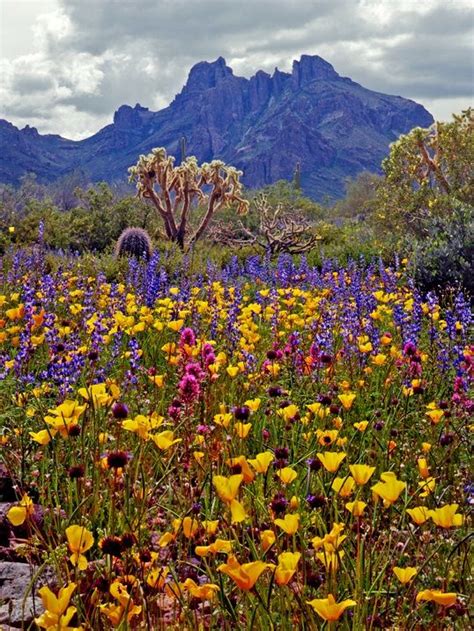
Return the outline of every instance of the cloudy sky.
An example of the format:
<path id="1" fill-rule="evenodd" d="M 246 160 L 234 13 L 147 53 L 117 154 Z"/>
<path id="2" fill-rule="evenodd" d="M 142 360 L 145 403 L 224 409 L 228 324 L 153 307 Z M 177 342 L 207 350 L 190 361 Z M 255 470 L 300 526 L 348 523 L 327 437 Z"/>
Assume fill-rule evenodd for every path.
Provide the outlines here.
<path id="1" fill-rule="evenodd" d="M 271 73 L 276 66 L 289 71 L 293 59 L 304 53 L 321 55 L 342 75 L 347 76 L 369 88 L 414 99 L 427 107 L 436 118 L 443 120 L 473 104 L 474 32 L 474 6 L 472 0 L 0 0 L 0 115 L 18 126 L 35 125 L 41 133 L 57 133 L 75 140 L 90 135 L 111 121 L 115 109 L 125 103 L 133 105 L 137 102 L 154 110 L 164 107 L 181 88 L 191 66 L 201 60 L 213 60 L 222 54 L 237 75 L 249 77 L 261 68 Z"/>

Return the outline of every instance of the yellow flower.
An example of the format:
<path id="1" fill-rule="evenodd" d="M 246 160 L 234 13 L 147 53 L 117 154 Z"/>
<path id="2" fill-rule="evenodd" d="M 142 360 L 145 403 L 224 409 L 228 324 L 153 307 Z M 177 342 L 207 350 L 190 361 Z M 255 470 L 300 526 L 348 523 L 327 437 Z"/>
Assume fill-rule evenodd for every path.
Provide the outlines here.
<path id="1" fill-rule="evenodd" d="M 159 568 L 155 568 L 151 570 L 146 579 L 147 584 L 151 587 L 157 589 L 162 589 L 165 585 L 166 578 L 169 572 L 169 567 L 161 567 Z"/>
<path id="2" fill-rule="evenodd" d="M 328 594 L 327 599 L 314 599 L 307 602 L 321 618 L 326 621 L 337 621 L 347 608 L 356 606 L 357 602 L 351 599 L 347 599 L 339 603 L 336 603 L 333 594 Z"/>
<path id="3" fill-rule="evenodd" d="M 14 234 L 15 232 L 15 227 L 13 226 L 9 226 L 8 230 L 10 234 Z"/>
<path id="4" fill-rule="evenodd" d="M 234 430 L 238 437 L 242 439 L 245 439 L 249 433 L 252 426 L 251 422 L 245 424 L 241 422 L 237 422 L 234 426 Z"/>
<path id="5" fill-rule="evenodd" d="M 94 539 L 91 532 L 84 527 L 76 525 L 72 525 L 65 530 L 69 548 L 72 553 L 70 560 L 72 564 L 82 570 L 86 569 L 88 564 L 84 553 L 92 547 L 94 543 Z"/>
<path id="6" fill-rule="evenodd" d="M 158 387 L 162 387 L 164 384 L 164 375 L 149 375 L 149 379 Z"/>
<path id="7" fill-rule="evenodd" d="M 338 470 L 342 462 L 346 456 L 346 452 L 326 452 L 322 454 L 320 453 L 315 454 L 327 471 L 334 473 Z"/>
<path id="8" fill-rule="evenodd" d="M 404 585 L 410 582 L 414 577 L 417 573 L 417 569 L 414 567 L 409 567 L 401 568 L 396 566 L 392 569 L 394 573 L 400 582 Z"/>
<path id="9" fill-rule="evenodd" d="M 364 432 L 366 429 L 368 425 L 368 421 L 360 421 L 362 422 L 357 422 L 353 424 L 354 428 L 358 430 L 360 432 Z"/>
<path id="10" fill-rule="evenodd" d="M 151 436 L 152 439 L 158 448 L 164 451 L 168 450 L 171 446 L 178 443 L 182 441 L 182 439 L 174 439 L 174 431 L 166 430 L 162 432 Z"/>
<path id="11" fill-rule="evenodd" d="M 350 471 L 356 483 L 361 486 L 366 484 L 375 471 L 375 467 L 370 466 L 362 464 L 358 464 L 354 465 L 349 465 Z"/>
<path id="12" fill-rule="evenodd" d="M 18 526 L 24 523 L 26 519 L 34 514 L 34 506 L 33 502 L 30 497 L 26 494 L 24 494 L 19 504 L 10 508 L 7 513 L 7 517 L 13 526 Z"/>
<path id="13" fill-rule="evenodd" d="M 444 607 L 449 607 L 453 606 L 456 602 L 457 598 L 457 593 L 443 592 L 439 590 L 432 590 L 428 589 L 422 591 L 417 594 L 416 600 L 417 602 L 424 601 L 431 601 L 436 603 Z"/>
<path id="14" fill-rule="evenodd" d="M 107 393 L 105 383 L 100 383 L 98 384 L 94 384 L 87 387 L 80 388 L 78 392 L 88 403 L 92 403 L 94 407 L 102 407 L 108 404 L 110 399 Z"/>
<path id="15" fill-rule="evenodd" d="M 324 446 L 328 446 L 332 444 L 337 438 L 339 433 L 337 429 L 331 430 L 327 430 L 323 431 L 319 429 L 316 430 L 316 435 L 318 439 L 319 444 L 324 447 Z"/>
<path id="16" fill-rule="evenodd" d="M 224 413 L 219 413 L 214 416 L 213 421 L 215 423 L 220 426 L 222 426 L 226 429 L 228 427 L 232 418 L 232 414 L 230 413 L 226 413 L 222 412 Z"/>
<path id="17" fill-rule="evenodd" d="M 202 525 L 208 535 L 213 535 L 217 532 L 219 524 L 219 520 L 202 520 Z"/>
<path id="18" fill-rule="evenodd" d="M 274 523 L 282 529 L 286 534 L 291 535 L 295 534 L 299 528 L 300 514 L 286 514 L 283 520 L 279 518 L 274 520 Z"/>
<path id="19" fill-rule="evenodd" d="M 357 500 L 353 502 L 349 502 L 345 504 L 346 509 L 350 511 L 354 517 L 360 517 L 363 513 L 367 505 L 366 503 L 362 501 Z"/>
<path id="20" fill-rule="evenodd" d="M 417 525 L 420 525 L 426 522 L 430 518 L 429 512 L 430 512 L 427 508 L 422 506 L 419 506 L 412 509 L 406 509 L 406 511 Z"/>
<path id="21" fill-rule="evenodd" d="M 250 468 L 245 456 L 241 455 L 240 456 L 234 457 L 226 461 L 227 466 L 234 467 L 239 466 L 242 474 L 244 483 L 249 484 L 255 479 L 255 475 L 251 468 Z"/>
<path id="22" fill-rule="evenodd" d="M 299 508 L 300 503 L 299 498 L 295 495 L 293 495 L 290 500 L 290 501 L 289 505 L 291 510 L 295 510 Z"/>
<path id="23" fill-rule="evenodd" d="M 425 453 L 429 452 L 431 448 L 431 444 L 427 442 L 422 442 L 422 449 L 424 453 Z"/>
<path id="24" fill-rule="evenodd" d="M 379 366 L 381 366 L 385 364 L 387 358 L 385 354 L 379 353 L 373 356 L 372 355 L 371 361 L 374 365 Z"/>
<path id="25" fill-rule="evenodd" d="M 178 518 L 173 520 L 173 524 L 174 532 L 177 533 L 181 530 L 186 538 L 191 539 L 198 532 L 200 527 L 197 519 L 187 516 L 182 519 Z"/>
<path id="26" fill-rule="evenodd" d="M 232 542 L 227 540 L 219 539 L 219 538 L 214 541 L 216 542 L 206 546 L 196 546 L 195 551 L 196 555 L 201 557 L 205 557 L 211 554 L 225 553 L 227 554 L 232 551 Z"/>
<path id="27" fill-rule="evenodd" d="M 205 583 L 199 586 L 192 578 L 188 578 L 180 585 L 190 593 L 192 597 L 202 600 L 212 600 L 220 589 L 219 586 L 211 583 Z"/>
<path id="28" fill-rule="evenodd" d="M 56 434 L 58 430 L 52 429 L 48 430 L 44 429 L 37 432 L 29 432 L 29 434 L 33 440 L 43 446 L 48 444 L 51 440 Z"/>
<path id="29" fill-rule="evenodd" d="M 331 487 L 340 497 L 344 498 L 348 498 L 352 493 L 354 489 L 355 483 L 355 479 L 351 476 L 347 476 L 343 478 L 341 477 L 336 477 L 332 483 Z"/>
<path id="30" fill-rule="evenodd" d="M 240 371 L 240 370 L 238 366 L 233 366 L 229 365 L 226 369 L 226 371 L 231 378 L 234 378 Z"/>
<path id="31" fill-rule="evenodd" d="M 163 417 L 154 414 L 150 416 L 138 415 L 133 419 L 127 419 L 122 422 L 122 426 L 125 430 L 133 432 L 146 441 L 149 437 L 150 430 L 155 429 L 161 426 L 164 420 Z"/>
<path id="32" fill-rule="evenodd" d="M 76 588 L 76 583 L 70 583 L 65 587 L 61 588 L 57 596 L 46 586 L 44 586 L 37 591 L 40 594 L 45 611 L 41 616 L 35 619 L 35 623 L 41 628 L 46 629 L 51 629 L 55 631 L 62 630 L 74 631 L 78 627 L 74 628 L 69 626 L 70 621 L 76 612 L 76 608 L 69 605 L 72 594 Z"/>
<path id="33" fill-rule="evenodd" d="M 239 523 L 243 521 L 247 518 L 247 514 L 244 507 L 238 500 L 235 499 L 230 502 L 231 518 L 231 523 Z"/>
<path id="34" fill-rule="evenodd" d="M 278 585 L 287 585 L 288 583 L 293 577 L 295 573 L 301 556 L 301 552 L 284 552 L 278 555 L 278 565 L 275 572 L 275 580 Z"/>
<path id="35" fill-rule="evenodd" d="M 269 451 L 265 451 L 267 452 L 262 452 L 256 455 L 254 459 L 250 459 L 249 462 L 257 473 L 266 473 L 271 462 L 273 461 L 274 457 L 273 453 Z"/>
<path id="36" fill-rule="evenodd" d="M 279 477 L 282 483 L 286 485 L 291 483 L 297 478 L 297 474 L 292 468 L 288 467 L 284 467 L 276 473 L 277 477 Z"/>
<path id="37" fill-rule="evenodd" d="M 278 410 L 277 414 L 283 418 L 286 422 L 288 422 L 295 418 L 295 417 L 299 411 L 299 409 L 296 405 L 292 404 Z"/>
<path id="38" fill-rule="evenodd" d="M 425 497 L 431 494 L 434 490 L 436 486 L 436 482 L 435 478 L 429 477 L 425 480 L 423 480 L 418 483 L 418 485 L 420 488 L 420 495 L 421 497 Z"/>
<path id="39" fill-rule="evenodd" d="M 121 625 L 124 620 L 124 615 L 129 622 L 132 617 L 140 614 L 142 609 L 141 606 L 134 605 L 133 601 L 125 586 L 117 579 L 111 585 L 109 589 L 110 593 L 118 602 L 118 604 L 114 604 L 100 605 L 101 611 L 106 614 L 111 623 L 115 626 Z"/>
<path id="40" fill-rule="evenodd" d="M 356 397 L 356 394 L 350 393 L 345 393 L 347 394 L 342 394 L 338 396 L 338 398 L 346 411 L 350 410 Z"/>
<path id="41" fill-rule="evenodd" d="M 398 480 L 393 472 L 387 472 L 380 475 L 383 481 L 377 483 L 373 486 L 371 488 L 374 493 L 384 501 L 384 506 L 386 507 L 390 506 L 396 502 L 400 495 L 406 487 L 406 483 Z"/>
<path id="42" fill-rule="evenodd" d="M 181 320 L 172 320 L 168 322 L 168 326 L 172 331 L 177 332 L 183 327 L 184 321 L 184 320 L 179 319 Z"/>
<path id="43" fill-rule="evenodd" d="M 429 515 L 435 524 L 442 528 L 460 527 L 463 523 L 463 515 L 456 512 L 459 504 L 452 504 L 450 505 L 446 505 L 437 509 L 428 511 Z"/>
<path id="44" fill-rule="evenodd" d="M 276 540 L 276 536 L 274 532 L 275 531 L 269 530 L 268 529 L 260 532 L 260 538 L 263 550 L 265 552 L 274 544 Z"/>
<path id="45" fill-rule="evenodd" d="M 429 468 L 427 464 L 427 462 L 425 458 L 419 458 L 417 462 L 418 462 L 418 465 L 420 476 L 425 479 L 429 477 Z"/>
<path id="46" fill-rule="evenodd" d="M 261 403 L 261 399 L 259 398 L 255 398 L 257 399 L 248 400 L 244 402 L 244 405 L 248 407 L 252 412 L 256 412 L 259 408 Z"/>
<path id="47" fill-rule="evenodd" d="M 431 422 L 433 425 L 437 425 L 440 421 L 441 419 L 444 415 L 444 411 L 439 409 L 436 409 L 426 412 L 426 415 L 430 418 Z"/>
<path id="48" fill-rule="evenodd" d="M 45 416 L 44 420 L 55 432 L 58 431 L 65 438 L 67 438 L 72 427 L 77 426 L 79 418 L 85 410 L 86 406 L 80 406 L 76 400 L 66 400 L 61 404 L 53 409 L 48 410 L 52 416 Z"/>
<path id="49" fill-rule="evenodd" d="M 248 591 L 252 589 L 258 579 L 265 569 L 273 566 L 262 561 L 258 561 L 247 563 L 241 565 L 234 556 L 229 556 L 227 563 L 220 565 L 217 570 L 229 576 L 237 585 L 241 589 Z"/>
<path id="50" fill-rule="evenodd" d="M 316 550 L 322 547 L 327 551 L 330 552 L 337 550 L 342 543 L 346 539 L 346 535 L 341 534 L 344 529 L 344 523 L 334 523 L 331 531 L 322 538 L 318 536 L 314 537 L 311 541 L 313 546 Z"/>
<path id="51" fill-rule="evenodd" d="M 213 476 L 213 484 L 220 499 L 226 503 L 230 504 L 231 501 L 235 499 L 239 491 L 239 488 L 243 480 L 243 474 L 236 474 L 238 475 L 233 475 L 227 478 L 223 476 Z"/>
<path id="52" fill-rule="evenodd" d="M 322 418 L 326 417 L 326 413 L 322 403 L 318 402 L 315 402 L 311 404 L 307 404 L 307 407 L 314 416 L 318 416 Z"/>
<path id="53" fill-rule="evenodd" d="M 342 559 L 345 554 L 344 551 L 334 550 L 330 551 L 325 549 L 324 550 L 315 554 L 315 556 L 325 567 L 327 571 L 332 572 L 336 572 L 339 566 L 339 560 Z"/>
<path id="54" fill-rule="evenodd" d="M 175 541 L 176 537 L 174 534 L 169 532 L 165 532 L 160 538 L 157 544 L 161 547 L 165 547 L 170 543 L 174 541 Z"/>

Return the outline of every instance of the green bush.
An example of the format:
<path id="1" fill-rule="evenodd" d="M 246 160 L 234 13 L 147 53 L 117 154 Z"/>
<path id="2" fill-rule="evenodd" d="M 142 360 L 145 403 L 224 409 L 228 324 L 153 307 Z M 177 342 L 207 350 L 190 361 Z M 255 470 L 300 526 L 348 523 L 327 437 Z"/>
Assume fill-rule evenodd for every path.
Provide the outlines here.
<path id="1" fill-rule="evenodd" d="M 443 287 L 460 285 L 474 297 L 474 277 L 472 265 L 474 258 L 474 207 L 458 205 L 453 208 L 451 216 L 445 217 L 435 217 L 427 227 L 427 237 L 411 242 L 412 253 L 411 264 L 414 277 L 422 290 L 427 291 Z"/>

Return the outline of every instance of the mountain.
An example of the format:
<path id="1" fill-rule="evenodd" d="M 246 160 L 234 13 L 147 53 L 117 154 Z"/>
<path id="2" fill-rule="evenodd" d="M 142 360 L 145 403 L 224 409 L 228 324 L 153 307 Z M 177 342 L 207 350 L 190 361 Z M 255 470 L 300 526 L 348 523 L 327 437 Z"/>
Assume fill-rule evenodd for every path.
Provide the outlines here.
<path id="1" fill-rule="evenodd" d="M 235 165 L 244 172 L 243 183 L 252 188 L 293 177 L 296 165 L 300 163 L 302 187 L 306 194 L 316 199 L 342 196 L 346 178 L 365 170 L 377 172 L 393 141 L 416 126 L 427 127 L 433 123 L 432 115 L 420 105 L 405 98 L 374 92 L 337 73 L 331 64 L 318 56 L 303 55 L 299 61 L 294 61 L 291 74 L 275 69 L 273 76 L 260 70 L 250 79 L 235 76 L 222 57 L 213 62 L 200 62 L 191 69 L 186 83 L 168 107 L 156 112 L 139 105 L 123 105 L 115 112 L 113 122 L 89 138 L 79 141 L 66 140 L 56 135 L 40 135 L 36 129 L 28 126 L 20 130 L 7 121 L 0 120 L 0 182 L 16 184 L 26 172 L 36 173 L 40 181 L 51 181 L 75 169 L 85 171 L 93 181 L 126 180 L 128 167 L 136 162 L 138 155 L 162 145 L 179 159 L 181 155 L 181 140 L 184 136 L 187 155 L 195 155 L 200 162 L 218 158 Z"/>

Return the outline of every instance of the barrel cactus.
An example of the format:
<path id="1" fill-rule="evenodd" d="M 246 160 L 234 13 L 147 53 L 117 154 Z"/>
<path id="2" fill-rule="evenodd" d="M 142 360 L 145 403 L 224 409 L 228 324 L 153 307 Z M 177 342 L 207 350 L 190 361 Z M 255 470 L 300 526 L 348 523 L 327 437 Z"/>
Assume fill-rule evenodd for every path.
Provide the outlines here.
<path id="1" fill-rule="evenodd" d="M 125 229 L 121 234 L 117 242 L 115 251 L 117 256 L 132 256 L 138 259 L 144 259 L 148 261 L 150 259 L 152 251 L 152 245 L 150 237 L 146 231 L 140 228 L 131 227 Z"/>

